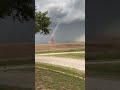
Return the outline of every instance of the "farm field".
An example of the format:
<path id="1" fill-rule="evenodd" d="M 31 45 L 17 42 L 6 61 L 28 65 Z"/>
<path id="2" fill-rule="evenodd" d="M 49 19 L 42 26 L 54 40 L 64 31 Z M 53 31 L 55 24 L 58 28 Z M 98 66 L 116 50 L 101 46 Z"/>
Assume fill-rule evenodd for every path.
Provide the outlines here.
<path id="1" fill-rule="evenodd" d="M 61 44 L 36 44 L 35 47 L 35 52 L 38 53 L 50 53 L 63 52 L 67 52 L 80 51 L 84 51 L 85 49 L 85 43 L 75 43 L 77 44 L 72 43 L 68 44 L 67 43 L 63 43 Z"/>
<path id="2" fill-rule="evenodd" d="M 75 59 L 79 59 L 77 60 L 81 59 L 84 59 L 85 57 L 85 53 L 64 53 L 66 54 L 62 53 L 64 54 L 60 53 L 61 54 L 58 53 L 56 54 L 51 55 L 47 54 L 49 55 L 46 54 L 45 56 L 49 56 L 58 57 L 70 58 Z"/>
<path id="3" fill-rule="evenodd" d="M 85 87 L 84 72 L 81 72 L 78 70 L 67 68 L 62 67 L 60 66 L 45 64 L 42 63 L 38 64 L 37 62 L 36 67 L 36 77 L 35 75 L 36 83 L 36 90 L 50 90 L 48 89 L 55 90 L 85 90 Z"/>
<path id="4" fill-rule="evenodd" d="M 84 44 L 40 44 L 35 46 L 36 53 L 35 57 L 36 57 L 35 61 L 36 61 L 35 77 L 36 83 L 36 90 L 70 90 L 85 90 L 85 57 L 84 59 L 85 54 L 84 49 L 85 51 Z"/>

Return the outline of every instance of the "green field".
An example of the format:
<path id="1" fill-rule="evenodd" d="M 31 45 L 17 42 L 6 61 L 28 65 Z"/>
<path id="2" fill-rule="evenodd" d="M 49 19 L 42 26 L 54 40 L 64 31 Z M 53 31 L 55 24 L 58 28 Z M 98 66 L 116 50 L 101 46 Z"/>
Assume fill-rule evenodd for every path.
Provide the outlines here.
<path id="1" fill-rule="evenodd" d="M 50 55 L 46 55 L 48 56 L 61 57 L 67 58 L 80 59 L 84 59 L 85 57 L 85 53 L 69 53 L 67 54 L 60 54 Z"/>
<path id="2" fill-rule="evenodd" d="M 36 77 L 35 75 L 36 83 L 36 90 L 44 90 L 42 89 L 49 90 L 85 90 L 85 87 L 84 72 L 73 69 L 60 67 L 61 66 L 56 66 L 45 64 L 38 64 L 37 62 L 36 67 L 36 73 L 35 71 L 36 75 L 35 73 Z M 43 68 L 38 68 L 38 67 L 42 67 Z M 78 78 L 81 77 L 83 78 Z M 46 68 L 48 69 L 45 69 Z M 57 72 L 58 71 L 60 72 Z M 63 72 L 65 73 L 62 73 Z"/>
<path id="3" fill-rule="evenodd" d="M 66 52 L 72 52 L 81 51 L 85 51 L 85 48 L 75 48 L 77 49 L 73 48 L 75 49 L 66 49 L 54 50 L 42 50 L 38 52 L 34 52 L 37 54 L 48 53 L 53 53 Z"/>

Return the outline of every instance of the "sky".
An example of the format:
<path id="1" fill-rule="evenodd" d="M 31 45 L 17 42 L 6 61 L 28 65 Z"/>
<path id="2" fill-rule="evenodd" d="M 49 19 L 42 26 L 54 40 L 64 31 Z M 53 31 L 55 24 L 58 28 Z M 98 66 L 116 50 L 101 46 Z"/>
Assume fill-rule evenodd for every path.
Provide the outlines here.
<path id="1" fill-rule="evenodd" d="M 51 23 L 50 27 L 52 30 L 50 35 L 45 35 L 47 36 L 42 35 L 39 33 L 35 35 L 35 43 L 48 43 L 49 40 L 53 32 L 54 31 L 57 24 L 60 23 L 56 32 L 55 33 L 54 37 L 56 42 L 61 43 L 67 43 L 80 42 L 84 42 L 85 40 L 85 0 L 37 0 L 35 1 L 36 11 L 40 11 L 43 12 L 48 11 L 48 15 L 50 18 L 52 23 Z"/>

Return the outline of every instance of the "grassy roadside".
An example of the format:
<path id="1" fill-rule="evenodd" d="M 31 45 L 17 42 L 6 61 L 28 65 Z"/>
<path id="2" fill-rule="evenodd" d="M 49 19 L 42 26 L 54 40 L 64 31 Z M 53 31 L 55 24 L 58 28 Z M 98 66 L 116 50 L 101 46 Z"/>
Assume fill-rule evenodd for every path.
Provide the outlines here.
<path id="1" fill-rule="evenodd" d="M 85 90 L 85 80 L 65 74 L 56 72 L 49 70 L 50 69 L 55 70 L 57 70 L 63 72 L 69 73 L 80 77 L 84 77 L 85 76 L 84 72 L 73 69 L 61 67 L 59 66 L 57 66 L 46 64 L 39 63 L 41 64 L 36 63 L 36 72 L 35 71 L 36 75 L 35 77 L 36 81 L 36 90 L 44 90 L 42 89 L 49 90 Z M 38 67 L 44 67 L 42 68 L 37 68 Z M 43 69 L 44 68 L 50 68 L 48 69 Z"/>
<path id="2" fill-rule="evenodd" d="M 86 58 L 85 57 L 85 53 L 69 53 L 67 54 L 61 54 L 49 55 L 45 55 L 48 56 L 61 57 L 68 58 L 79 59 L 77 60 L 82 59 Z"/>
<path id="3" fill-rule="evenodd" d="M 74 49 L 66 49 L 54 50 L 44 50 L 37 52 L 34 53 L 36 54 L 49 53 L 53 53 L 66 52 L 74 52 L 81 51 L 85 51 L 85 48 L 78 48 Z"/>
<path id="4" fill-rule="evenodd" d="M 68 73 L 82 77 L 85 77 L 85 75 L 84 71 L 81 71 L 74 69 L 66 67 L 64 67 L 57 65 L 46 64 L 40 63 L 36 63 L 35 67 L 36 66 L 46 68 L 47 68 L 60 71 Z"/>
<path id="5" fill-rule="evenodd" d="M 120 79 L 119 75 L 120 77 L 120 63 L 108 63 L 106 64 L 89 64 L 87 65 L 86 63 L 86 69 L 87 67 L 86 71 L 87 69 L 86 74 L 87 75 L 89 76 L 100 77 L 108 79 Z"/>

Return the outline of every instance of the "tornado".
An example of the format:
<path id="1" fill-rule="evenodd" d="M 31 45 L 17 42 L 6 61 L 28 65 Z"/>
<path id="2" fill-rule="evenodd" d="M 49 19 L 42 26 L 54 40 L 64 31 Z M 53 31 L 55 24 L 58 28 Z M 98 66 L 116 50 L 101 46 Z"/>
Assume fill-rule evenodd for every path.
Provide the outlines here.
<path id="1" fill-rule="evenodd" d="M 72 2 L 73 3 L 71 8 L 65 16 L 59 20 L 58 21 L 57 25 L 56 25 L 54 30 L 53 28 L 53 31 L 49 41 L 47 42 L 53 44 L 55 43 L 55 35 L 60 25 L 64 19 L 66 17 L 71 13 L 74 8 L 74 2 L 76 1 L 72 0 L 71 0 Z M 56 17 L 56 19 L 60 19 L 58 18 Z M 61 4 L 60 4 L 61 6 L 63 5 Z"/>

